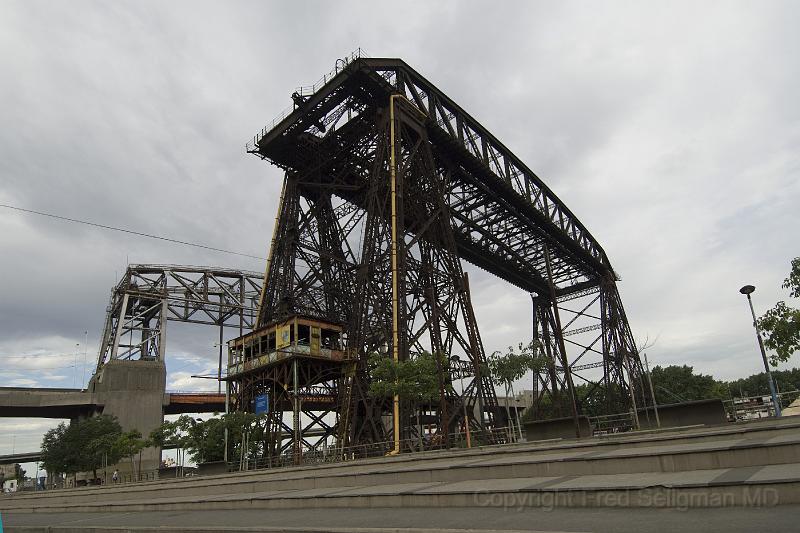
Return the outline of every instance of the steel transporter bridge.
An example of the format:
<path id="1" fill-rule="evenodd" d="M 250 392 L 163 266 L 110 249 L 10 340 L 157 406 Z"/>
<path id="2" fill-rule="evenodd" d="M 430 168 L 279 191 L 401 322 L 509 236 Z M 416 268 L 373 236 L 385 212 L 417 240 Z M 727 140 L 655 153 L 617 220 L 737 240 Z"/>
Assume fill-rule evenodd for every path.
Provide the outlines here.
<path id="1" fill-rule="evenodd" d="M 124 427 L 149 431 L 160 423 L 164 413 L 233 409 L 266 413 L 269 430 L 262 449 L 267 459 L 300 461 L 308 454 L 364 449 L 393 453 L 418 446 L 449 446 L 451 434 L 467 432 L 502 441 L 508 412 L 499 405 L 473 310 L 465 261 L 531 294 L 535 346 L 547 362 L 534 376 L 533 417 L 576 419 L 590 407 L 609 413 L 632 413 L 652 403 L 642 379 L 643 369 L 616 285 L 618 278 L 600 244 L 543 181 L 476 120 L 402 60 L 369 58 L 357 53 L 337 62 L 336 69 L 316 84 L 293 92 L 293 106 L 249 142 L 247 150 L 285 171 L 266 273 L 170 265 L 132 265 L 112 292 L 95 372 L 86 390 L 5 390 L 0 392 L 0 409 L 8 416 L 87 416 L 100 411 L 117 415 Z M 226 381 L 226 394 L 165 395 L 166 324 L 171 320 L 219 327 L 219 377 Z M 436 362 L 437 399 L 415 403 L 401 397 L 378 397 L 370 393 L 374 357 L 404 361 L 428 353 Z M 222 346 L 226 329 L 236 331 L 224 368 Z"/>
<path id="2" fill-rule="evenodd" d="M 283 186 L 254 331 L 230 342 L 227 381 L 235 408 L 267 413 L 273 438 L 265 445 L 270 456 L 297 455 L 334 441 L 342 448 L 373 443 L 389 443 L 386 450 L 395 453 L 427 432 L 445 443 L 449 435 L 469 427 L 477 433 L 508 423 L 497 401 L 470 296 L 469 280 L 462 266 L 463 260 L 531 294 L 537 348 L 549 363 L 535 376 L 534 413 L 540 416 L 576 418 L 590 401 L 612 413 L 632 411 L 651 403 L 642 381 L 642 366 L 616 285 L 618 278 L 601 245 L 544 182 L 492 134 L 439 89 L 401 59 L 369 58 L 357 53 L 337 62 L 337 68 L 312 87 L 300 88 L 292 94 L 293 107 L 258 134 L 246 150 L 284 170 Z M 425 353 L 436 354 L 439 398 L 420 407 L 396 397 L 376 397 L 370 394 L 370 355 L 402 361 Z M 576 384 L 588 384 L 588 394 L 576 399 Z M 293 412 L 291 423 L 284 421 L 283 412 Z"/>

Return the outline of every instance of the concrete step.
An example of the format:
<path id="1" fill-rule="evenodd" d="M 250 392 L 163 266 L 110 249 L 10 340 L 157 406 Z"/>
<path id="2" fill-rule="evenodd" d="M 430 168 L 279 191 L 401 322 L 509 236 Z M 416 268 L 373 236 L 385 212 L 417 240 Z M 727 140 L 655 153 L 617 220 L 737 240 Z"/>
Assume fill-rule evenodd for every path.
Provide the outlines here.
<path id="1" fill-rule="evenodd" d="M 126 513 L 108 512 L 76 513 L 33 513 L 3 514 L 3 523 L 7 533 L 18 533 L 17 526 L 53 526 L 52 532 L 96 531 L 93 526 L 104 526 L 109 531 L 151 532 L 158 526 L 160 531 L 178 533 L 220 531 L 256 531 L 306 533 L 467 533 L 529 532 L 558 531 L 604 533 L 653 533 L 701 531 L 705 533 L 750 533 L 768 530 L 772 533 L 796 533 L 800 505 L 783 505 L 769 508 L 756 508 L 749 506 L 687 509 L 641 508 L 531 508 L 520 511 L 488 507 L 426 508 L 354 508 L 288 509 L 274 509 L 141 512 Z"/>
<path id="2" fill-rule="evenodd" d="M 287 469 L 279 471 L 250 473 L 245 475 L 201 478 L 178 484 L 164 482 L 78 491 L 41 493 L 50 504 L 66 502 L 83 502 L 146 499 L 179 493 L 186 496 L 196 496 L 259 492 L 266 487 L 278 486 L 283 490 L 296 490 L 379 485 L 388 484 L 449 482 L 541 477 L 546 476 L 573 476 L 690 471 L 751 466 L 800 463 L 800 434 L 789 434 L 765 439 L 731 439 L 726 441 L 663 444 L 630 449 L 562 451 L 558 453 L 539 454 L 535 451 L 512 453 L 497 453 L 487 456 L 470 455 L 395 464 L 351 464 L 350 468 L 319 472 L 312 469 Z M 32 498 L 42 505 L 44 500 L 33 495 L 0 501 L 0 509 L 10 509 Z"/>
<path id="3" fill-rule="evenodd" d="M 693 428 L 570 441 L 543 442 L 455 451 L 444 451 L 326 465 L 289 468 L 176 480 L 168 480 L 115 487 L 98 487 L 8 495 L 0 500 L 0 510 L 27 510 L 68 504 L 83 505 L 141 501 L 177 496 L 197 498 L 258 494 L 275 487 L 283 491 L 317 490 L 439 483 L 449 483 L 542 478 L 547 477 L 667 473 L 740 468 L 784 464 L 800 464 L 800 422 L 780 420 L 776 421 L 711 428 Z"/>
<path id="4" fill-rule="evenodd" d="M 584 442 L 543 448 L 539 445 L 506 447 L 492 450 L 465 450 L 460 453 L 420 454 L 399 460 L 395 458 L 316 467 L 303 467 L 180 480 L 164 480 L 157 482 L 116 487 L 104 487 L 14 495 L 7 503 L 33 498 L 54 502 L 149 498 L 158 495 L 169 495 L 178 491 L 186 495 L 220 494 L 242 492 L 257 492 L 267 486 L 279 485 L 289 490 L 377 484 L 452 481 L 556 475 L 573 475 L 680 471 L 800 462 L 800 429 L 786 428 L 780 435 L 769 438 L 773 432 L 725 433 L 715 440 L 701 439 L 647 439 L 637 447 L 592 445 Z M 0 502 L 1 509 L 7 502 Z"/>
<path id="5" fill-rule="evenodd" d="M 29 508 L 18 507 L 17 512 L 60 513 L 122 512 L 257 509 L 375 508 L 380 507 L 488 507 L 510 509 L 569 507 L 717 507 L 746 505 L 766 507 L 800 502 L 800 464 L 703 470 L 691 472 L 507 478 L 453 482 L 413 483 L 287 490 L 277 488 L 260 492 L 197 496 L 185 495 L 145 499 L 71 503 L 49 503 L 45 508 L 31 501 Z"/>
<path id="6" fill-rule="evenodd" d="M 489 530 L 485 529 L 475 530 L 469 529 L 405 528 L 360 527 L 356 528 L 326 527 L 263 527 L 226 527 L 222 526 L 206 527 L 191 526 L 187 527 L 175 526 L 171 527 L 123 526 L 15 526 L 6 528 L 7 533 L 152 533 L 297 533 L 566 533 L 561 531 L 545 530 Z"/>

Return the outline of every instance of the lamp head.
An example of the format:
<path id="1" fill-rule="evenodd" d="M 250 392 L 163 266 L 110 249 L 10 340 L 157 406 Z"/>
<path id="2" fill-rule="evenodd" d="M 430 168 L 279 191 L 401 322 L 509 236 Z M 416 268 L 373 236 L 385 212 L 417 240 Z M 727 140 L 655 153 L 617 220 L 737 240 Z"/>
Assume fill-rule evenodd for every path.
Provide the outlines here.
<path id="1" fill-rule="evenodd" d="M 741 294 L 748 295 L 754 292 L 756 288 L 752 285 L 744 285 L 739 291 Z"/>

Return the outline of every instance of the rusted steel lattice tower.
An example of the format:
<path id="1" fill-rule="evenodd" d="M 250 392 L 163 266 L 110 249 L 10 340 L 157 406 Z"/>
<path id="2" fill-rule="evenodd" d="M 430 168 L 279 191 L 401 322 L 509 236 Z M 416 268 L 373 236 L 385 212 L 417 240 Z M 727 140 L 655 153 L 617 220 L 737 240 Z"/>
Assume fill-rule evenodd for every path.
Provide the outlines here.
<path id="1" fill-rule="evenodd" d="M 339 446 L 413 439 L 417 428 L 403 404 L 369 397 L 369 353 L 403 360 L 425 351 L 442 355 L 437 373 L 441 394 L 426 410 L 426 425 L 442 436 L 468 424 L 475 430 L 502 426 L 506 422 L 485 367 L 486 357 L 472 308 L 468 279 L 462 268 L 463 259 L 532 294 L 536 335 L 550 363 L 536 378 L 535 410 L 548 416 L 571 416 L 585 408 L 586 402 L 600 402 L 612 413 L 648 403 L 641 381 L 642 368 L 616 286 L 615 274 L 601 246 L 547 186 L 478 122 L 402 60 L 367 58 L 355 53 L 316 85 L 294 92 L 294 106 L 254 138 L 247 150 L 286 171 L 258 315 L 259 340 L 239 342 L 228 374 L 237 407 L 251 410 L 257 396 L 268 396 L 275 429 L 284 428 L 272 452 L 314 448 L 322 438 L 333 437 Z M 574 401 L 574 382 L 590 382 L 591 394 L 581 402 Z M 455 373 L 468 375 L 463 392 L 452 386 Z M 322 396 L 328 403 L 323 413 L 302 407 L 304 400 L 319 409 Z M 283 409 L 296 411 L 292 425 L 282 422 Z M 400 420 L 399 431 L 393 431 L 387 419 Z M 320 338 L 328 340 L 329 352 L 321 353 Z M 311 424 L 299 422 L 298 410 Z"/>
<path id="2" fill-rule="evenodd" d="M 166 323 L 172 321 L 217 326 L 220 330 L 220 345 L 224 337 L 224 328 L 234 328 L 239 335 L 254 328 L 256 317 L 255 307 L 262 288 L 262 277 L 260 273 L 220 268 L 171 265 L 138 264 L 129 265 L 121 280 L 112 290 L 101 340 L 96 370 L 111 360 L 164 360 L 166 349 Z M 222 347 L 220 346 L 220 372 L 222 363 Z"/>

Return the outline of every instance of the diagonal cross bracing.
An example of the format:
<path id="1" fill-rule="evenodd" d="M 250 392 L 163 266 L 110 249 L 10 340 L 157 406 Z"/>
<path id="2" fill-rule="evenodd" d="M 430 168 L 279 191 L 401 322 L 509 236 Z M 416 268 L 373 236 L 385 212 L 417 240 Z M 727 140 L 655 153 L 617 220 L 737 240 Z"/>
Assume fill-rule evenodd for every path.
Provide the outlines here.
<path id="1" fill-rule="evenodd" d="M 437 163 L 445 164 L 456 170 L 452 187 L 474 191 L 471 201 L 462 194 L 451 194 L 448 199 L 454 218 L 465 221 L 458 229 L 456 236 L 460 257 L 528 291 L 546 295 L 549 291 L 542 281 L 546 278 L 543 260 L 543 245 L 548 244 L 552 256 L 554 281 L 559 294 L 568 293 L 576 284 L 615 275 L 601 246 L 577 218 L 543 181 L 479 123 L 431 83 L 400 59 L 359 58 L 352 62 L 274 128 L 258 138 L 251 151 L 287 170 L 307 169 L 308 158 L 297 150 L 301 139 L 307 143 L 311 136 L 316 137 L 315 147 L 318 155 L 329 155 L 372 125 L 365 118 L 371 110 L 384 104 L 390 94 L 403 94 L 429 116 L 426 125 Z M 501 248 L 471 238 L 472 231 L 480 226 L 491 227 L 506 244 Z M 337 128 L 319 132 L 314 126 L 334 114 L 338 117 Z M 350 172 L 364 176 L 355 162 Z M 350 107 L 350 119 L 345 121 L 343 109 Z M 344 168 L 330 168 L 336 173 Z"/>

